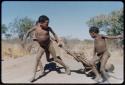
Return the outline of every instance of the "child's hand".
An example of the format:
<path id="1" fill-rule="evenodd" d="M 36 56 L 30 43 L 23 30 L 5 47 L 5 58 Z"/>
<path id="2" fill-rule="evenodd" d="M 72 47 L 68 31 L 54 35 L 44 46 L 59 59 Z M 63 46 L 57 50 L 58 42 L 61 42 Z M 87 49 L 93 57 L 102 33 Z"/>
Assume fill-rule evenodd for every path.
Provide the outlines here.
<path id="1" fill-rule="evenodd" d="M 123 35 L 118 35 L 117 37 L 121 39 L 123 39 Z"/>
<path id="2" fill-rule="evenodd" d="M 63 46 L 61 42 L 59 40 L 58 42 L 58 46 L 61 47 Z"/>
<path id="3" fill-rule="evenodd" d="M 90 60 L 90 64 L 93 65 L 96 63 L 92 60 Z"/>
<path id="4" fill-rule="evenodd" d="M 93 59 L 90 60 L 90 64 L 95 65 L 97 63 L 98 59 L 98 58 L 99 57 L 95 56 L 91 58 Z"/>

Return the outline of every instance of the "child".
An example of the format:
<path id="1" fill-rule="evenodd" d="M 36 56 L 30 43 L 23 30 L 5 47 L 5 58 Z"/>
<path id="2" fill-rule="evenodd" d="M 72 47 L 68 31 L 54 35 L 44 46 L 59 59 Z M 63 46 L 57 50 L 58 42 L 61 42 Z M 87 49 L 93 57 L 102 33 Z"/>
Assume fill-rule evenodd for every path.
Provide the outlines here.
<path id="1" fill-rule="evenodd" d="M 54 31 L 53 31 L 51 27 L 48 26 L 49 22 L 49 18 L 47 16 L 43 15 L 41 16 L 40 16 L 37 23 L 33 28 L 28 31 L 24 40 L 24 44 L 26 40 L 26 39 L 29 34 L 30 33 L 34 31 L 34 39 L 33 37 L 34 41 L 35 41 L 39 44 L 39 48 L 36 58 L 33 70 L 33 75 L 31 81 L 31 82 L 34 81 L 38 65 L 38 63 L 39 63 L 42 56 L 43 56 L 43 55 L 45 51 L 46 55 L 50 55 L 48 54 L 51 53 L 54 60 L 56 62 L 62 65 L 62 67 L 63 65 L 65 69 L 67 74 L 69 75 L 71 74 L 70 71 L 69 67 L 63 63 L 63 61 L 61 59 L 57 58 L 55 50 L 53 46 L 53 43 L 50 38 L 50 33 L 48 32 L 51 32 L 54 36 L 54 37 L 58 43 L 59 46 L 60 44 L 60 42 L 57 36 Z M 42 71 L 45 69 L 41 69 Z"/>
<path id="2" fill-rule="evenodd" d="M 94 52 L 92 60 L 93 64 L 97 61 L 98 62 L 100 62 L 100 66 L 99 70 L 101 73 L 104 79 L 107 80 L 108 76 L 106 73 L 105 68 L 107 62 L 110 56 L 110 52 L 109 54 L 106 44 L 106 40 L 104 39 L 113 39 L 124 38 L 120 35 L 116 36 L 107 36 L 99 34 L 99 28 L 95 27 L 90 27 L 89 32 L 92 38 L 94 38 Z"/>

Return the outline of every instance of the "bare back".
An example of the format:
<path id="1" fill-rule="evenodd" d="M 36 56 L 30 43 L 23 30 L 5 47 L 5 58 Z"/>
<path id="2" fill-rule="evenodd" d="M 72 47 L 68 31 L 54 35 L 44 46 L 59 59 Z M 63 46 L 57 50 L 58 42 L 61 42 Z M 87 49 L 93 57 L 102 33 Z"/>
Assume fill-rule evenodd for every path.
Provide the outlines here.
<path id="1" fill-rule="evenodd" d="M 99 35 L 95 40 L 94 42 L 95 50 L 97 54 L 103 53 L 107 50 L 105 38 L 104 39 L 102 35 Z"/>

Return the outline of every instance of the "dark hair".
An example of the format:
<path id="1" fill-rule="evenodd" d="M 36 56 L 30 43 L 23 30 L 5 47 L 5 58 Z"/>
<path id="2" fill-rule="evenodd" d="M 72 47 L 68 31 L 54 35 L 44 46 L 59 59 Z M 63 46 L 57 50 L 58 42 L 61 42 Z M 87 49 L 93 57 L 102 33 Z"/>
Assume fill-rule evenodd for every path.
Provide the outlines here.
<path id="1" fill-rule="evenodd" d="M 40 22 L 36 21 L 36 25 Z"/>
<path id="2" fill-rule="evenodd" d="M 94 27 L 90 27 L 89 32 L 92 33 L 92 32 L 99 33 L 99 28 L 97 27 L 92 26 Z"/>
<path id="3" fill-rule="evenodd" d="M 47 19 L 49 22 L 49 18 L 47 16 L 43 15 L 42 15 L 38 18 L 38 22 L 45 22 Z"/>

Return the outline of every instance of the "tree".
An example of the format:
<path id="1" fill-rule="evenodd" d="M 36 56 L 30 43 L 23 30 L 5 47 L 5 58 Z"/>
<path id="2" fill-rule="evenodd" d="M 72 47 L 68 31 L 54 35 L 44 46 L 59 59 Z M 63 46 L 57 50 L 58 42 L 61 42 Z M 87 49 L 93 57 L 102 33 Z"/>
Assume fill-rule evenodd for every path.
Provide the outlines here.
<path id="1" fill-rule="evenodd" d="M 119 10 L 117 10 L 112 12 L 107 15 L 99 15 L 94 17 L 90 19 L 87 23 L 89 27 L 94 26 L 101 28 L 100 29 L 104 31 L 109 35 L 118 35 L 123 33 L 124 28 L 123 24 L 124 26 L 123 21 L 124 23 L 123 18 L 124 20 L 123 14 L 123 10 L 121 9 Z"/>
<path id="2" fill-rule="evenodd" d="M 5 34 L 7 40 L 11 38 L 12 35 L 10 34 Z"/>
<path id="3" fill-rule="evenodd" d="M 28 30 L 33 26 L 35 22 L 31 19 L 27 17 L 23 17 L 25 18 L 19 18 L 21 19 L 15 18 L 15 19 L 13 23 L 11 23 L 12 31 L 13 33 L 17 33 L 20 40 L 21 39 L 22 40 L 24 35 L 26 34 L 27 30 Z"/>
<path id="4" fill-rule="evenodd" d="M 2 34 L 5 34 L 6 33 L 8 29 L 6 25 L 4 24 L 2 24 Z"/>
<path id="5" fill-rule="evenodd" d="M 111 28 L 108 30 L 107 29 L 107 34 L 112 35 L 118 35 L 123 33 L 124 28 L 123 24 L 124 20 L 122 19 L 124 19 L 123 14 L 123 10 L 119 10 L 117 11 L 113 11 L 110 16 L 109 23 Z"/>

